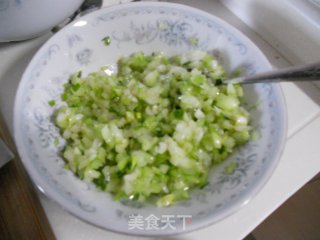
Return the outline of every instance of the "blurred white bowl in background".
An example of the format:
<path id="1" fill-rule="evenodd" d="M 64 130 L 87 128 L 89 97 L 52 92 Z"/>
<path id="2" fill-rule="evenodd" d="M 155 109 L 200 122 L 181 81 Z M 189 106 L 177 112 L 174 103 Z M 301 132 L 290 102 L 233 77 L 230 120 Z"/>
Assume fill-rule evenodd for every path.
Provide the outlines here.
<path id="1" fill-rule="evenodd" d="M 0 42 L 20 41 L 36 37 L 48 31 L 55 26 L 63 21 L 77 11 L 78 8 L 80 7 L 84 0 L 43 0 L 0 0 Z"/>

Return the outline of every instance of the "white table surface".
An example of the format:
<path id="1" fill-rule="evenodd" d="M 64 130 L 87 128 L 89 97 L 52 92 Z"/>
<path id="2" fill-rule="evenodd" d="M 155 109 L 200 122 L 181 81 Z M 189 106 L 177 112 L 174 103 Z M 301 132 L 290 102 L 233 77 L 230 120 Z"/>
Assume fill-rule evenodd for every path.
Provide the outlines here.
<path id="1" fill-rule="evenodd" d="M 207 239 L 232 240 L 241 239 L 251 232 L 260 223 L 286 200 L 320 171 L 320 89 L 312 83 L 293 84 L 289 83 L 281 83 L 287 104 L 288 116 L 288 135 L 284 151 L 279 164 L 272 176 L 260 192 L 246 205 L 234 214 L 204 229 L 181 235 L 174 236 L 168 239 Z M 13 108 L 15 93 L 23 72 L 35 52 L 52 34 L 48 34 L 32 40 L 16 43 L 0 44 L 0 108 L 11 131 L 12 131 Z M 127 236 L 106 231 L 85 223 L 66 212 L 59 206 L 47 198 L 39 192 L 40 199 L 57 239 L 68 240 L 72 239 L 83 240 L 117 239 L 126 240 L 140 239 L 140 238 Z M 275 68 L 289 66 L 289 62 L 223 6 L 220 2 L 213 0 L 177 0 L 173 2 L 183 3 L 199 8 L 216 15 L 233 25 L 249 37 L 265 54 Z"/>

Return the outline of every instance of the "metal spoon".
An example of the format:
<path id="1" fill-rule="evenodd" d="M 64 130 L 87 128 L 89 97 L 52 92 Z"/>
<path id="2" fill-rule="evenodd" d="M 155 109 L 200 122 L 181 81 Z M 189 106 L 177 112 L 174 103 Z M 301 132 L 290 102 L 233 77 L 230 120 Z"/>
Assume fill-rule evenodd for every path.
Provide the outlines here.
<path id="1" fill-rule="evenodd" d="M 228 79 L 222 81 L 223 84 L 234 83 L 248 84 L 251 83 L 260 83 L 277 82 L 290 81 L 294 82 L 299 81 L 320 81 L 320 62 L 305 65 L 286 68 L 278 70 L 270 71 L 256 74 L 249 76 L 244 76 Z"/>

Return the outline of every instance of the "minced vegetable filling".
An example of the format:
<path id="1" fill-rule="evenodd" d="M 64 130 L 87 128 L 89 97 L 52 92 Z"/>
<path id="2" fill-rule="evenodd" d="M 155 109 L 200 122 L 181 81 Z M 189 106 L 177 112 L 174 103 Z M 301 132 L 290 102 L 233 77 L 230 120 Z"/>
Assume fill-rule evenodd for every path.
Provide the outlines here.
<path id="1" fill-rule="evenodd" d="M 197 51 L 171 57 L 158 53 L 147 55 L 141 52 L 119 59 L 117 73 L 110 73 L 110 69 L 104 68 L 83 78 L 80 73 L 74 74 L 65 86 L 62 99 L 66 104 L 55 112 L 56 125 L 60 128 L 62 136 L 67 142 L 62 154 L 66 162 L 66 167 L 82 179 L 94 182 L 99 189 L 114 194 L 116 199 L 127 199 L 143 202 L 152 202 L 159 206 L 167 206 L 181 200 L 188 199 L 191 189 L 204 187 L 208 181 L 208 175 L 212 166 L 224 160 L 231 154 L 235 147 L 248 141 L 250 135 L 249 114 L 241 105 L 243 93 L 240 85 L 215 84 L 226 78 L 225 70 L 212 56 L 204 52 Z"/>

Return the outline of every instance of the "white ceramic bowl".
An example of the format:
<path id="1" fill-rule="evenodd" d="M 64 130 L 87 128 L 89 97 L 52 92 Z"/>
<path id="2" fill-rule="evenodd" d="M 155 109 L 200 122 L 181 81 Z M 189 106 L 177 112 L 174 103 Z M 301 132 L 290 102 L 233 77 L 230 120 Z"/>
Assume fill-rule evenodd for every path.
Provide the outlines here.
<path id="1" fill-rule="evenodd" d="M 258 103 L 256 108 L 251 108 L 254 127 L 260 131 L 262 138 L 250 142 L 236 151 L 227 161 L 213 169 L 210 178 L 210 184 L 203 189 L 194 191 L 191 200 L 179 203 L 172 207 L 160 208 L 148 205 L 131 205 L 114 201 L 111 195 L 99 191 L 92 185 L 79 180 L 70 171 L 63 169 L 64 161 L 58 154 L 63 145 L 55 146 L 55 138 L 60 138 L 59 133 L 51 118 L 54 109 L 48 105 L 48 101 L 55 99 L 57 108 L 61 105 L 60 95 L 63 90 L 63 84 L 68 81 L 69 75 L 81 69 L 84 74 L 96 70 L 105 65 L 114 65 L 120 56 L 127 55 L 140 50 L 146 53 L 161 51 L 169 55 L 177 54 L 196 49 L 206 50 L 216 55 L 230 71 L 240 67 L 249 74 L 270 69 L 270 64 L 258 48 L 247 38 L 233 27 L 216 17 L 193 8 L 177 4 L 144 2 L 128 4 L 102 9 L 77 20 L 57 33 L 39 50 L 30 63 L 23 76 L 16 97 L 14 119 L 15 140 L 26 169 L 39 189 L 68 211 L 82 219 L 97 226 L 117 232 L 138 235 L 167 235 L 190 231 L 201 228 L 218 221 L 233 213 L 248 202 L 263 186 L 271 175 L 279 160 L 286 136 L 286 111 L 284 99 L 279 84 L 257 84 L 244 86 L 246 101 L 251 105 Z M 231 163 L 235 163 L 237 167 L 231 175 L 224 170 Z M 108 35 L 111 39 L 111 45 L 105 46 L 101 40 Z M 147 227 L 153 217 L 159 229 Z M 172 221 L 174 229 L 167 226 L 168 218 Z M 196 45 L 191 44 L 190 38 L 198 40 Z M 139 229 L 133 222 L 145 224 Z"/>
<path id="2" fill-rule="evenodd" d="M 84 0 L 67 0 L 69 1 L 61 0 L 30 0 L 26 1 L 22 0 L 0 0 L 0 42 L 4 42 L 24 40 L 32 38 L 41 35 L 72 15 L 80 6 Z"/>

